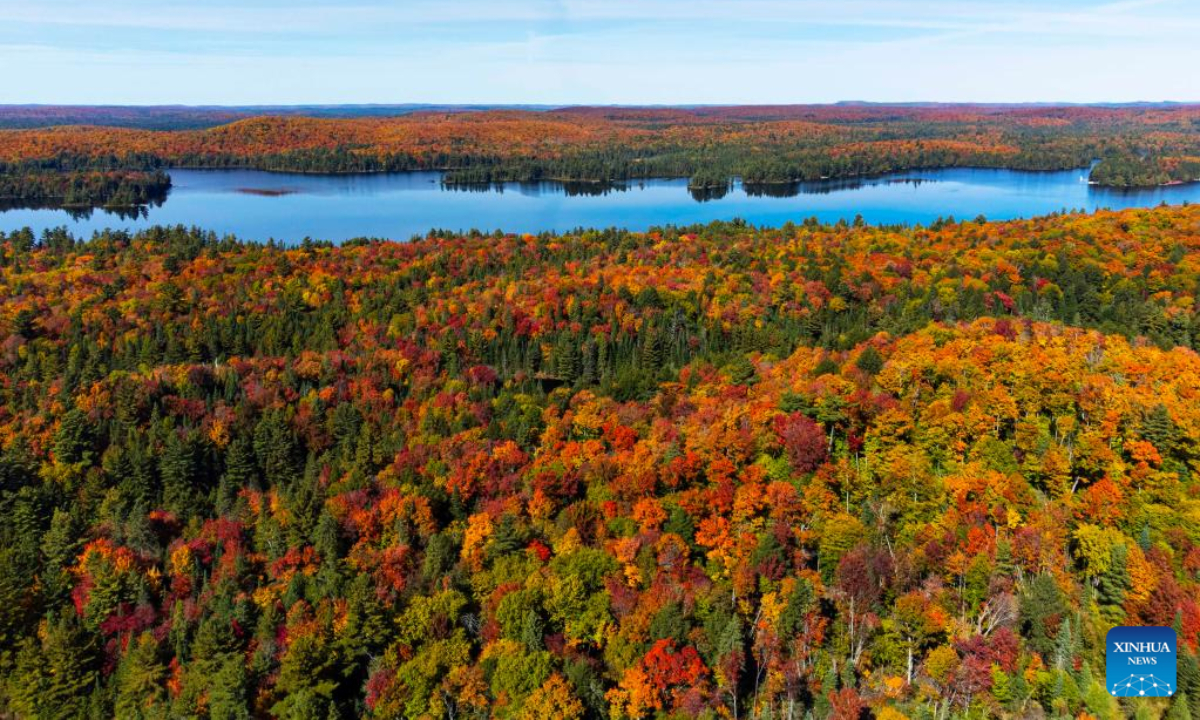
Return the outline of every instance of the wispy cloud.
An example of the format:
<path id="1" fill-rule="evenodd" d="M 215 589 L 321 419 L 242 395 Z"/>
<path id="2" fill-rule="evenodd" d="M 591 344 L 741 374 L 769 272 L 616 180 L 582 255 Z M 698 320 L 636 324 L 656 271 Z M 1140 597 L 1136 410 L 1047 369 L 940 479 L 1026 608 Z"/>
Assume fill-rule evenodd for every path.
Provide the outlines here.
<path id="1" fill-rule="evenodd" d="M 1199 63 L 1200 4 L 1192 0 L 973 0 L 475 0 L 335 3 L 331 0 L 89 0 L 0 0 L 0 70 L 20 66 L 0 86 L 0 102 L 93 100 L 147 102 L 467 101 L 508 102 L 788 102 L 844 99 L 1068 99 L 1199 98 L 1190 69 Z"/>
<path id="2" fill-rule="evenodd" d="M 451 24 L 465 27 L 494 23 L 686 22 L 691 24 L 721 22 L 911 28 L 937 30 L 1056 33 L 1143 36 L 1189 32 L 1200 26 L 1200 11 L 1188 0 L 1130 0 L 1099 4 L 1068 3 L 1069 9 L 1057 9 L 1049 3 L 1011 2 L 950 2 L 946 0 L 727 0 L 573 0 L 517 2 L 513 0 L 470 0 L 340 4 L 327 1 L 285 4 L 263 0 L 235 3 L 170 3 L 130 0 L 100 3 L 71 0 L 1 0 L 0 21 L 50 25 L 80 25 L 105 28 L 146 28 L 243 33 L 314 32 L 366 29 L 381 23 L 391 27 L 417 27 L 430 24 Z M 1171 13 L 1147 13 L 1152 8 L 1171 8 Z"/>

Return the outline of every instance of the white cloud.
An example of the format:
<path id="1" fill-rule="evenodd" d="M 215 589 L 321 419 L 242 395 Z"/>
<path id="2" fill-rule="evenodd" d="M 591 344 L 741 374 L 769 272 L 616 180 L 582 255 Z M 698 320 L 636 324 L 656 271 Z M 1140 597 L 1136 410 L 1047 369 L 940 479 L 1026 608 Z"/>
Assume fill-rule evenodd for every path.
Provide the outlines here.
<path id="1" fill-rule="evenodd" d="M 0 23 L 24 23 L 20 44 L 0 45 L 0 68 L 23 68 L 5 75 L 0 102 L 244 103 L 350 102 L 645 103 L 825 102 L 845 99 L 978 101 L 1200 99 L 1193 70 L 1200 62 L 1195 36 L 1200 27 L 1200 8 L 1190 0 L 1124 0 L 1106 3 L 1013 1 L 964 3 L 947 0 L 698 0 L 426 1 L 332 7 L 327 0 L 271 5 L 263 0 L 224 5 L 138 0 L 82 3 L 77 0 L 0 0 Z M 186 43 L 148 47 L 127 40 L 142 30 L 174 30 L 221 35 L 221 41 L 190 37 Z M 108 39 L 102 48 L 69 41 L 63 28 L 94 28 Z"/>
<path id="2" fill-rule="evenodd" d="M 658 22 L 699 23 L 747 22 L 967 31 L 1047 33 L 1140 37 L 1175 35 L 1200 29 L 1200 11 L 1187 0 L 1128 0 L 1060 11 L 1049 3 L 1010 2 L 951 2 L 947 0 L 651 0 L 574 0 L 517 2 L 513 0 L 456 0 L 452 2 L 421 0 L 389 4 L 298 3 L 286 5 L 250 2 L 224 5 L 209 3 L 168 3 L 134 0 L 100 3 L 71 0 L 0 0 L 0 20 L 33 24 L 254 33 L 308 32 L 321 33 L 369 29 L 380 24 L 399 27 L 435 24 L 534 23 Z M 1170 13 L 1146 13 L 1144 10 L 1170 8 Z"/>

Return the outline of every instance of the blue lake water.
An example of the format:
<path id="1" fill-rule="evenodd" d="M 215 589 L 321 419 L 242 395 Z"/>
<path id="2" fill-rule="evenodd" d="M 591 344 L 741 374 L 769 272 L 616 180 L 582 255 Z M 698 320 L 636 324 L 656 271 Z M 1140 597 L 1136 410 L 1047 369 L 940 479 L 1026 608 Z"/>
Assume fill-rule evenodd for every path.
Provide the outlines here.
<path id="1" fill-rule="evenodd" d="M 297 242 L 306 237 L 336 241 L 365 236 L 405 240 L 433 229 L 532 232 L 614 226 L 638 230 L 657 225 L 694 223 L 742 218 L 756 225 L 778 225 L 811 217 L 830 222 L 862 215 L 868 223 L 927 223 L 941 217 L 1006 219 L 1035 216 L 1066 209 L 1145 207 L 1166 203 L 1200 202 L 1200 183 L 1127 192 L 1088 186 L 1085 170 L 1040 173 L 979 169 L 908 172 L 858 181 L 829 181 L 771 190 L 776 196 L 757 194 L 736 183 L 723 197 L 699 200 L 688 190 L 686 180 L 637 181 L 595 194 L 557 183 L 509 184 L 481 189 L 443 188 L 438 172 L 358 175 L 310 175 L 238 170 L 172 170 L 173 187 L 165 202 L 134 218 L 99 210 L 77 217 L 63 210 L 17 209 L 0 212 L 0 229 L 67 227 L 83 237 L 105 227 L 137 229 L 157 224 L 193 225 L 249 239 Z"/>

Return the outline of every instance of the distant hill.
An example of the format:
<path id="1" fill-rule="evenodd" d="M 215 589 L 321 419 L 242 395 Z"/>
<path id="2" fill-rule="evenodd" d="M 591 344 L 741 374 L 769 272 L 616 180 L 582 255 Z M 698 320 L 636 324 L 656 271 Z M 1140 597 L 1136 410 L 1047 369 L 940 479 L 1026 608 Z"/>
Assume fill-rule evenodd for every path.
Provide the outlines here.
<path id="1" fill-rule="evenodd" d="M 497 109 L 548 110 L 554 106 L 520 105 L 367 104 L 363 105 L 306 105 L 198 106 L 170 105 L 163 106 L 73 105 L 0 105 L 0 129 L 38 128 L 65 125 L 90 125 L 159 130 L 200 129 L 217 126 L 241 119 L 266 115 L 335 118 L 376 117 L 395 117 L 422 111 L 441 112 L 464 112 Z"/>
<path id="2" fill-rule="evenodd" d="M 837 108 L 971 109 L 977 111 L 996 111 L 1061 107 L 1080 108 L 1168 108 L 1188 105 L 1180 102 L 1142 102 L 1085 104 L 1065 103 L 966 103 L 920 102 L 895 103 L 850 100 L 827 105 L 783 104 L 779 105 L 726 105 L 694 104 L 672 105 L 623 105 L 430 104 L 418 103 L 390 104 L 354 104 L 258 105 L 240 106 L 196 105 L 129 106 L 119 105 L 0 105 L 0 129 L 39 128 L 66 125 L 89 125 L 158 130 L 203 129 L 246 118 L 266 115 L 324 118 L 396 117 L 419 112 L 470 112 L 491 110 L 564 111 L 597 115 L 686 111 L 702 116 L 725 116 L 734 118 L 799 117 Z"/>
<path id="3" fill-rule="evenodd" d="M 999 167 L 1018 170 L 1057 170 L 1094 167 L 1093 182 L 1128 188 L 1200 180 L 1200 106 L 883 105 L 849 104 L 830 105 L 494 107 L 455 105 L 266 106 L 244 107 L 0 107 L 0 173 L 27 178 L 21 186 L 35 189 L 63 183 L 36 176 L 49 172 L 249 167 L 263 170 L 322 173 L 445 170 L 444 183 L 463 184 L 550 180 L 608 184 L 641 178 L 688 177 L 695 187 L 724 187 L 735 177 L 750 185 L 781 185 L 832 178 L 854 178 L 903 170 L 957 167 Z"/>

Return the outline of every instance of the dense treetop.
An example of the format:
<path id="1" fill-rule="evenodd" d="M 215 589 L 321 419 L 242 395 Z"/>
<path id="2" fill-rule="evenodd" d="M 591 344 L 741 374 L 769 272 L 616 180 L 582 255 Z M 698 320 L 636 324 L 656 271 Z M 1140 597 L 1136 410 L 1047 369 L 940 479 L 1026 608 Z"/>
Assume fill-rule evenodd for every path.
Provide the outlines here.
<path id="1" fill-rule="evenodd" d="M 98 235 L 84 242 L 63 233 L 0 235 L 0 711 L 23 717 L 812 717 L 864 718 L 1189 716 L 1200 709 L 1200 355 L 1200 207 L 897 228 L 807 223 L 769 230 L 733 223 L 636 233 L 590 230 L 564 235 L 431 236 L 411 243 L 256 245 L 180 227 Z M 1122 623 L 1175 626 L 1181 639 L 1180 692 L 1173 698 L 1121 706 L 1103 687 L 1104 631 Z"/>

